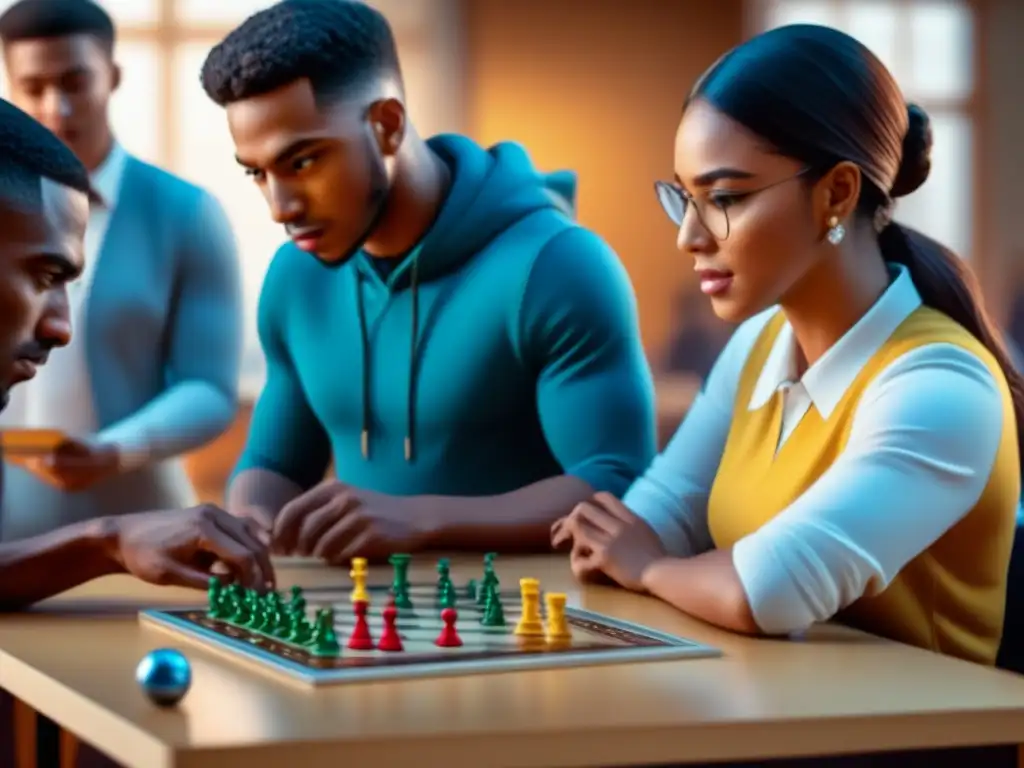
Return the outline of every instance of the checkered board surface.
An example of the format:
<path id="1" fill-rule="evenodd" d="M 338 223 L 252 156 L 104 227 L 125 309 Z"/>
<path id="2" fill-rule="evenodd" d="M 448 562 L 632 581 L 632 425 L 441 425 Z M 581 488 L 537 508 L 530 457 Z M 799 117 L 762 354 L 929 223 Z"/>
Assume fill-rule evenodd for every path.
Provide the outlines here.
<path id="1" fill-rule="evenodd" d="M 320 657 L 290 643 L 208 617 L 205 608 L 149 610 L 141 612 L 140 620 L 217 652 L 256 664 L 260 668 L 297 682 L 315 686 L 394 679 L 496 673 L 506 671 L 721 656 L 719 650 L 682 638 L 571 606 L 565 608 L 572 635 L 571 640 L 549 642 L 544 638 L 522 638 L 513 633 L 521 612 L 519 591 L 501 590 L 506 627 L 485 627 L 479 623 L 484 609 L 459 588 L 457 631 L 464 645 L 449 649 L 433 645 L 443 626 L 434 585 L 415 584 L 409 589 L 413 608 L 399 610 L 397 625 L 405 650 L 397 652 L 349 650 L 346 645 L 356 620 L 350 599 L 351 588 L 311 588 L 303 590 L 310 619 L 320 607 L 332 606 L 341 653 L 334 657 Z M 370 601 L 368 621 L 375 642 L 384 627 L 381 612 L 389 601 L 389 587 L 369 585 Z M 542 616 L 545 603 L 541 595 Z"/>

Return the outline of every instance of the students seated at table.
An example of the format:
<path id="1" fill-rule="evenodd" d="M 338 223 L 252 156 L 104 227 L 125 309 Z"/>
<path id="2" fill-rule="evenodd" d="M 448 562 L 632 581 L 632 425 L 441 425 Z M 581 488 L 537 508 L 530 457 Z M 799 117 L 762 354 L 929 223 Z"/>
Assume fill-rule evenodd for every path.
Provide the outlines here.
<path id="1" fill-rule="evenodd" d="M 552 523 L 598 491 L 624 492 L 656 454 L 653 387 L 639 332 L 633 291 L 623 266 L 604 241 L 572 220 L 574 178 L 539 172 L 521 146 L 508 142 L 485 148 L 463 136 L 422 137 L 406 111 L 405 88 L 393 33 L 385 17 L 368 3 L 283 0 L 251 16 L 212 49 L 202 68 L 201 81 L 211 100 L 224 107 L 238 162 L 266 199 L 270 214 L 292 238 L 273 258 L 259 299 L 258 330 L 267 361 L 267 378 L 227 495 L 230 512 L 260 521 L 276 550 L 342 564 L 357 555 L 380 559 L 393 552 L 435 549 L 546 551 Z M 320 482 L 333 462 L 334 482 Z"/>
<path id="2" fill-rule="evenodd" d="M 744 633 L 786 635 L 832 618 L 895 640 L 985 664 L 994 664 L 1002 632 L 1007 569 L 1021 487 L 1019 433 L 1024 388 L 986 314 L 969 267 L 938 243 L 892 220 L 895 200 L 917 190 L 929 176 L 931 135 L 927 114 L 906 102 L 891 74 L 862 44 L 834 29 L 796 24 L 759 35 L 725 55 L 701 77 L 687 100 L 675 141 L 675 180 L 657 185 L 658 196 L 678 230 L 678 247 L 690 260 L 718 316 L 741 323 L 672 441 L 622 499 L 597 495 L 553 526 L 553 543 L 571 546 L 572 569 L 582 579 L 602 574 L 631 589 L 646 591 L 705 621 Z"/>
<path id="3" fill-rule="evenodd" d="M 86 168 L 56 136 L 11 104 L 0 99 L 0 409 L 8 403 L 11 387 L 31 378 L 53 350 L 67 344 L 71 336 L 67 288 L 84 267 L 84 239 L 89 210 L 90 184 Z M 274 575 L 266 548 L 257 540 L 249 523 L 210 506 L 199 506 L 184 510 L 146 512 L 100 518 L 66 526 L 35 537 L 0 543 L 0 610 L 16 610 L 105 574 L 127 572 L 149 582 L 204 587 L 216 562 L 229 569 L 231 577 L 256 588 L 273 582 Z"/>

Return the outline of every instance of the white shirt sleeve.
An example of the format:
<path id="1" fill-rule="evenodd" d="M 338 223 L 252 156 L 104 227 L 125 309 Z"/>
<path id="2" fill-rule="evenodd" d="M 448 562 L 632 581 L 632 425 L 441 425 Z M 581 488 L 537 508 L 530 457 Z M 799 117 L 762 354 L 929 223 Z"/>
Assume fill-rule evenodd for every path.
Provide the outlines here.
<path id="1" fill-rule="evenodd" d="M 759 314 L 740 325 L 720 355 L 674 436 L 642 476 L 635 481 L 621 501 L 653 528 L 669 553 L 678 557 L 692 556 L 708 550 L 713 546 L 707 522 L 707 504 L 731 425 L 740 376 L 752 347 L 769 319 L 777 310 L 772 309 Z"/>
<path id="2" fill-rule="evenodd" d="M 789 507 L 752 534 L 735 543 L 732 558 L 758 626 L 768 634 L 800 632 L 816 622 L 826 621 L 861 597 L 882 591 L 906 564 L 930 546 L 975 505 L 989 479 L 1004 426 L 1002 397 L 988 368 L 974 355 L 951 344 L 932 344 L 915 349 L 894 362 L 867 387 L 857 408 L 846 448 L 819 480 Z"/>

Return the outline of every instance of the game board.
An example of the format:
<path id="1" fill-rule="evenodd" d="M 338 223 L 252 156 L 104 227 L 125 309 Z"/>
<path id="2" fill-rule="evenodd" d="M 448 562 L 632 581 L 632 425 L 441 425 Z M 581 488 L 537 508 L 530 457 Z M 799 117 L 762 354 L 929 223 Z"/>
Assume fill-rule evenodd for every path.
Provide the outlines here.
<path id="1" fill-rule="evenodd" d="M 522 590 L 501 589 L 488 561 L 482 585 L 471 582 L 458 589 L 447 578 L 447 566 L 443 561 L 438 570 L 443 572 L 440 584 L 406 583 L 396 590 L 401 575 L 390 585 L 292 589 L 293 607 L 289 608 L 286 595 L 261 599 L 278 606 L 277 629 L 262 630 L 242 625 L 210 607 L 142 611 L 141 621 L 187 638 L 223 654 L 240 657 L 289 680 L 315 686 L 394 679 L 496 673 L 506 671 L 721 656 L 718 649 L 586 610 L 564 605 L 564 595 L 541 595 L 546 629 L 527 637 L 515 634 L 522 617 L 526 585 L 536 580 L 524 579 Z M 364 651 L 347 647 L 358 622 L 356 611 L 362 606 L 374 646 Z M 378 650 L 376 646 L 385 630 L 385 611 L 397 614 L 394 624 L 402 643 L 401 651 Z M 441 617 L 446 606 L 458 613 L 453 629 L 462 643 L 457 647 L 439 647 L 434 643 L 452 628 Z M 557 632 L 548 613 L 557 610 L 561 632 Z M 310 640 L 309 626 L 316 628 L 324 642 Z M 304 616 L 307 631 L 295 630 Z M 497 613 L 498 626 L 487 626 L 482 621 L 494 622 Z M 497 601 L 500 605 L 487 608 L 487 601 Z M 333 618 L 330 629 L 321 625 Z"/>

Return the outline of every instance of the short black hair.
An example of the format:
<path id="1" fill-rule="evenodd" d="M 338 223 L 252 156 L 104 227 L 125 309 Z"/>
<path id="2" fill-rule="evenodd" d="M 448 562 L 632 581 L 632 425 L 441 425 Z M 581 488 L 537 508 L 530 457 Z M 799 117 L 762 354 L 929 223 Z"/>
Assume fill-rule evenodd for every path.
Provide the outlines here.
<path id="1" fill-rule="evenodd" d="M 87 194 L 91 194 L 90 178 L 86 167 L 64 143 L 40 123 L 6 100 L 0 99 L 0 207 L 32 214 L 40 210 L 42 203 L 41 181 L 45 179 Z"/>
<path id="2" fill-rule="evenodd" d="M 109 14 L 99 5 L 91 0 L 19 0 L 0 16 L 0 40 L 5 44 L 24 40 L 54 38 L 82 34 L 89 35 L 96 39 L 108 54 L 112 54 L 116 37 L 115 26 Z"/>
<path id="3" fill-rule="evenodd" d="M 201 71 L 202 86 L 210 98 L 221 106 L 265 94 L 301 79 L 308 79 L 319 103 L 344 96 L 377 77 L 401 77 L 395 42 L 389 23 L 379 11 L 357 0 L 284 0 L 251 16 L 210 51 Z"/>

